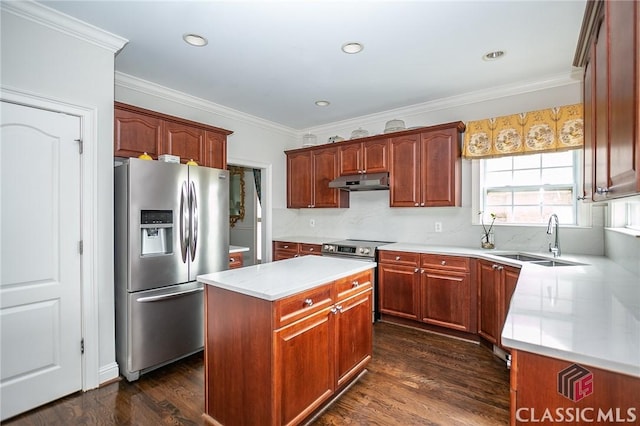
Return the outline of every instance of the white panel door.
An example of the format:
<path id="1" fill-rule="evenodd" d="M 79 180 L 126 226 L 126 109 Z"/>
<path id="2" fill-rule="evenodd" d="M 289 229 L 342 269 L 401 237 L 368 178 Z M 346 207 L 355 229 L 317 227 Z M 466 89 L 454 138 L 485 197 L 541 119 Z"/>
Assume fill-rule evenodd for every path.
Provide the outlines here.
<path id="1" fill-rule="evenodd" d="M 81 324 L 81 260 L 78 244 L 81 238 L 80 157 L 77 139 L 80 133 L 80 118 L 71 116 L 1 101 L 0 106 L 1 251 L 0 262 L 0 421 L 82 389 Z"/>

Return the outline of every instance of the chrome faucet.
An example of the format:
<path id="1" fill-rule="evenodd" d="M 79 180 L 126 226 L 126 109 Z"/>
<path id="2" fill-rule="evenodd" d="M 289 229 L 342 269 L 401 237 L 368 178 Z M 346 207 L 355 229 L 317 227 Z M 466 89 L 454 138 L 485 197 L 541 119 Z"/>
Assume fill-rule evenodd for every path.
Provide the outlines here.
<path id="1" fill-rule="evenodd" d="M 552 214 L 549 219 L 548 225 L 546 233 L 549 235 L 555 234 L 554 242 L 553 246 L 549 242 L 549 250 L 553 255 L 555 257 L 559 257 L 561 254 L 559 239 L 559 220 L 556 214 Z M 555 219 L 555 225 L 553 224 Z"/>

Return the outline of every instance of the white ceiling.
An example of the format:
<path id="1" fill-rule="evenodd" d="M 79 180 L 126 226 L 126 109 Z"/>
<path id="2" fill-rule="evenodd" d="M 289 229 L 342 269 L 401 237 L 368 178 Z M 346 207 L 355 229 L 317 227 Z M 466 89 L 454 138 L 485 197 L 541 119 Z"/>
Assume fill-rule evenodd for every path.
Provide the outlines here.
<path id="1" fill-rule="evenodd" d="M 45 5 L 130 40 L 116 58 L 117 71 L 296 129 L 302 129 L 388 110 L 511 84 L 534 82 L 569 74 L 575 70 L 572 64 L 586 0 L 562 1 L 267 1 L 44 1 Z M 196 33 L 208 38 L 208 45 L 200 48 L 189 46 L 181 39 L 184 33 Z M 350 41 L 360 41 L 365 47 L 360 54 L 348 55 L 340 50 L 341 45 Z M 498 61 L 484 61 L 483 54 L 494 50 L 504 50 L 507 54 Z M 314 102 L 321 99 L 332 102 L 329 107 L 316 107 Z"/>

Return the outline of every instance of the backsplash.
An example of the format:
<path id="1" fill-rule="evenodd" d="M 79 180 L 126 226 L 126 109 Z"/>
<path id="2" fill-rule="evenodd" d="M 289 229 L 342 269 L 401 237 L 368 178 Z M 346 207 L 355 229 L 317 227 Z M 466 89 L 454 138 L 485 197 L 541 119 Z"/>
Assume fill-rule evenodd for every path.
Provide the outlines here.
<path id="1" fill-rule="evenodd" d="M 605 255 L 624 268 L 635 274 L 640 275 L 640 238 L 608 229 L 604 229 Z"/>
<path id="2" fill-rule="evenodd" d="M 389 191 L 372 191 L 370 192 L 351 192 L 350 197 L 350 209 L 273 209 L 273 238 L 292 236 L 306 236 L 334 238 L 350 238 L 454 246 L 479 247 L 482 230 L 481 225 L 471 225 L 473 215 L 471 207 L 389 208 Z M 592 205 L 592 228 L 560 227 L 560 242 L 563 253 L 594 255 L 604 255 L 604 206 Z M 508 226 L 494 226 L 496 250 L 516 250 L 540 252 L 547 252 L 549 241 L 545 226 Z M 435 222 L 442 222 L 442 232 L 435 232 Z M 309 226 L 312 218 L 316 226 Z"/>

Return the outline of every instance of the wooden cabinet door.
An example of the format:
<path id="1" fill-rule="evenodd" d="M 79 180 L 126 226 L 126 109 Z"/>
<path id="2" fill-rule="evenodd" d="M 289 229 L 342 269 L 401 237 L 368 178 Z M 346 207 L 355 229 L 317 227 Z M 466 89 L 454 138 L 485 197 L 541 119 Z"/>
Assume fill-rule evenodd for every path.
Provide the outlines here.
<path id="1" fill-rule="evenodd" d="M 329 182 L 338 177 L 338 156 L 336 147 L 316 150 L 311 151 L 313 174 L 313 188 L 312 207 L 340 207 L 340 200 L 339 195 L 340 190 L 329 187 Z"/>
<path id="2" fill-rule="evenodd" d="M 461 206 L 460 187 L 460 146 L 458 138 L 458 132 L 456 128 L 421 133 L 421 155 L 420 159 L 421 177 L 421 206 Z"/>
<path id="3" fill-rule="evenodd" d="M 602 193 L 598 188 L 609 188 L 608 151 L 608 144 L 609 134 L 608 127 L 609 123 L 608 110 L 608 66 L 607 43 L 607 20 L 603 19 L 600 29 L 597 35 L 595 43 L 594 77 L 595 117 L 594 115 L 596 132 L 593 146 L 595 150 L 594 176 L 595 182 L 594 200 L 606 200 L 606 193 Z"/>
<path id="4" fill-rule="evenodd" d="M 161 152 L 162 134 L 161 121 L 160 119 L 137 113 L 116 108 L 114 112 L 115 123 L 114 126 L 114 155 L 117 157 L 137 157 L 145 152 L 155 159 Z"/>
<path id="5" fill-rule="evenodd" d="M 339 146 L 338 153 L 339 172 L 340 176 L 354 175 L 359 174 L 363 170 L 362 163 L 362 143 L 358 142 L 359 143 L 350 143 Z"/>
<path id="6" fill-rule="evenodd" d="M 362 144 L 363 171 L 367 173 L 380 173 L 389 171 L 389 142 L 388 138 L 383 140 L 379 140 L 367 142 Z"/>
<path id="7" fill-rule="evenodd" d="M 637 193 L 640 189 L 640 176 L 639 165 L 640 160 L 639 107 L 640 82 L 638 78 L 640 56 L 639 19 L 640 21 L 638 1 L 605 1 L 608 30 L 609 90 L 609 148 L 609 196 L 617 197 Z"/>
<path id="8" fill-rule="evenodd" d="M 312 206 L 312 170 L 311 151 L 304 151 L 302 152 L 291 153 L 287 155 L 287 208 L 308 208 Z"/>
<path id="9" fill-rule="evenodd" d="M 470 287 L 470 279 L 469 274 L 438 270 L 427 269 L 421 273 L 420 308 L 422 321 L 427 323 L 463 331 L 470 331 Z"/>
<path id="10" fill-rule="evenodd" d="M 372 349 L 372 294 L 370 290 L 353 296 L 344 300 L 339 300 L 336 306 L 336 354 L 337 384 L 338 388 L 351 379 L 371 359 Z"/>
<path id="11" fill-rule="evenodd" d="M 205 131 L 203 166 L 206 166 L 221 169 L 226 169 L 227 165 L 226 139 L 226 135 L 209 131 Z"/>
<path id="12" fill-rule="evenodd" d="M 501 304 L 500 275 L 498 269 L 498 264 L 481 260 L 478 263 L 479 267 L 478 280 L 478 334 L 492 343 L 498 344 Z"/>
<path id="13" fill-rule="evenodd" d="M 583 196 L 585 201 L 592 201 L 594 195 L 593 191 L 594 179 L 595 146 L 594 144 L 595 130 L 595 115 L 594 78 L 595 56 L 595 48 L 592 44 L 590 51 L 589 58 L 584 69 L 583 96 L 584 143 L 583 152 Z"/>
<path id="14" fill-rule="evenodd" d="M 163 146 L 162 153 L 179 156 L 183 164 L 190 160 L 194 160 L 200 165 L 204 165 L 204 130 L 182 124 L 165 121 L 163 124 Z"/>
<path id="15" fill-rule="evenodd" d="M 378 276 L 379 304 L 379 309 L 381 313 L 417 320 L 419 316 L 419 295 L 418 295 L 420 279 L 419 269 L 415 267 L 390 264 L 379 264 Z"/>
<path id="16" fill-rule="evenodd" d="M 390 163 L 389 168 L 391 177 L 390 192 L 390 206 L 395 207 L 416 207 L 420 206 L 420 184 L 421 180 L 420 167 L 420 134 L 408 135 L 389 139 Z"/>
<path id="17" fill-rule="evenodd" d="M 303 320 L 294 323 L 275 332 L 275 365 L 281 366 L 276 369 L 275 387 L 278 424 L 283 425 L 297 424 L 314 410 L 324 401 L 332 395 L 335 385 L 335 355 L 333 323 L 335 316 L 328 308 Z"/>
<path id="18" fill-rule="evenodd" d="M 502 310 L 500 317 L 498 340 L 501 345 L 501 333 L 504 326 L 510 305 L 511 299 L 515 290 L 521 269 L 505 266 L 502 272 L 503 285 L 502 304 Z"/>

